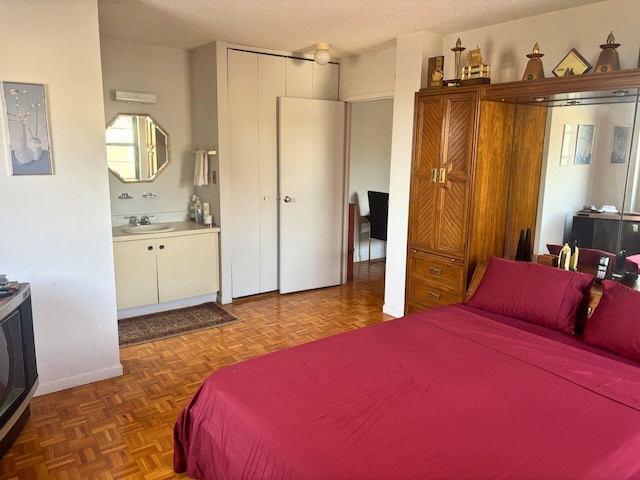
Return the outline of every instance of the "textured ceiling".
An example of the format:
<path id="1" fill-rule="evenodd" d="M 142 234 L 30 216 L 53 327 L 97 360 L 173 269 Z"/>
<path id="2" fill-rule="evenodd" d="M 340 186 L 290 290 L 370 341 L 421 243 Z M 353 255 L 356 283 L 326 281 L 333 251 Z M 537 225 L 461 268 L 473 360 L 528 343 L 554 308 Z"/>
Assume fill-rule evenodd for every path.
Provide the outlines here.
<path id="1" fill-rule="evenodd" d="M 332 55 L 337 58 L 364 53 L 393 45 L 395 37 L 418 31 L 445 34 L 463 31 L 525 17 L 597 2 L 602 0 L 98 0 L 101 36 L 145 43 L 189 49 L 217 40 L 244 45 L 291 52 L 307 53 L 312 51 L 315 43 L 330 42 Z"/>

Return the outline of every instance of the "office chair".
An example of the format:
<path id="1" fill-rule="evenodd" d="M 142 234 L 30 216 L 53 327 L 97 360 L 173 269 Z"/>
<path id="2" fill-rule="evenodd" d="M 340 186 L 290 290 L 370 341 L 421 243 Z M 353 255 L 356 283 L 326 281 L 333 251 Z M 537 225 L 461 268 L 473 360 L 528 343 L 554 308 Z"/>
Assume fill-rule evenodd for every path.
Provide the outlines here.
<path id="1" fill-rule="evenodd" d="M 388 208 L 388 193 L 373 191 L 367 191 L 370 213 L 365 216 L 370 225 L 369 234 L 369 262 L 371 259 L 371 238 L 387 242 Z"/>

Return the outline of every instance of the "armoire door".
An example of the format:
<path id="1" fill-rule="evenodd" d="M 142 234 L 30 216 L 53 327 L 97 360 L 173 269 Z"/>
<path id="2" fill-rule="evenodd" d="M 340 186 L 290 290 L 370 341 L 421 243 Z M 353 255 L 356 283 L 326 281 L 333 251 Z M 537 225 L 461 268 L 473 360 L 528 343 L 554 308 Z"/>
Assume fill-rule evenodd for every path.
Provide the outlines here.
<path id="1" fill-rule="evenodd" d="M 279 284 L 281 294 L 336 285 L 340 284 L 343 252 L 344 176 L 345 106 L 343 102 L 294 98 L 279 98 Z"/>
<path id="2" fill-rule="evenodd" d="M 466 92 L 424 96 L 418 100 L 416 138 L 412 180 L 412 201 L 410 221 L 411 225 L 409 241 L 412 248 L 451 257 L 463 259 L 465 254 L 466 237 L 475 126 L 477 111 L 477 90 Z"/>

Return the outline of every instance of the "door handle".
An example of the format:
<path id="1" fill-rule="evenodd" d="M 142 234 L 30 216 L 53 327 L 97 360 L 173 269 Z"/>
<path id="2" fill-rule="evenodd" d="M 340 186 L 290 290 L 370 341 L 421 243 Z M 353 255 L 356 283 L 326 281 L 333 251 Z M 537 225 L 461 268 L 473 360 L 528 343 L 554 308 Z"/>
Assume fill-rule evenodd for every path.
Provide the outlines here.
<path id="1" fill-rule="evenodd" d="M 283 199 L 285 203 L 290 203 L 292 200 L 293 199 L 289 196 L 285 196 L 284 199 Z"/>
<path id="2" fill-rule="evenodd" d="M 432 183 L 437 183 L 437 170 L 438 169 L 434 168 L 432 169 L 431 170 L 431 179 Z"/>
<path id="3" fill-rule="evenodd" d="M 440 183 L 445 183 L 446 181 L 446 168 L 440 168 Z"/>

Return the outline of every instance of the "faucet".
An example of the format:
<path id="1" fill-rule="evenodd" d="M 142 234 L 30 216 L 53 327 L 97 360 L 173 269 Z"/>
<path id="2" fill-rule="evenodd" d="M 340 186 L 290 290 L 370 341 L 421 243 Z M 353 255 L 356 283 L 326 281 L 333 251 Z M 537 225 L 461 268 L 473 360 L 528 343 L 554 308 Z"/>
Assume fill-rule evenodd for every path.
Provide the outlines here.
<path id="1" fill-rule="evenodd" d="M 137 216 L 133 216 L 129 217 L 129 225 L 136 226 L 141 224 L 141 222 L 138 218 Z"/>
<path id="2" fill-rule="evenodd" d="M 153 215 L 145 215 L 141 217 L 139 223 L 141 225 L 147 225 L 151 224 L 151 217 L 155 216 Z"/>

